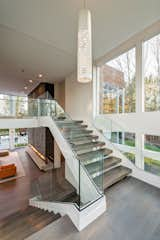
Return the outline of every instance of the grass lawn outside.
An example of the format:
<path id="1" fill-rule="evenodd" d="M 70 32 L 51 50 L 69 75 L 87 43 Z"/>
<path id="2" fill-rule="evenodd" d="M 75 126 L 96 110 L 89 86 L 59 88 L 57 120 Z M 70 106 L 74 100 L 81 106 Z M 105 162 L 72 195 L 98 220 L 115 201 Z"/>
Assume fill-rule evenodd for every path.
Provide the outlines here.
<path id="1" fill-rule="evenodd" d="M 144 148 L 148 150 L 160 152 L 160 147 L 147 143 L 145 143 Z"/>

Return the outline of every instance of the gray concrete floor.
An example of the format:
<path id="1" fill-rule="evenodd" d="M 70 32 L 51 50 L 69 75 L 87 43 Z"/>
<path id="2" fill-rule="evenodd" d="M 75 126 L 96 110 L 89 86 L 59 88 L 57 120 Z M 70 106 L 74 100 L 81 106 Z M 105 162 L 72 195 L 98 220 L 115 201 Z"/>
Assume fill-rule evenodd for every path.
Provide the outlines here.
<path id="1" fill-rule="evenodd" d="M 68 218 L 69 217 L 64 217 L 46 227 L 39 232 L 27 239 L 30 240 L 39 240 L 43 239 L 48 240 L 112 240 L 160 240 L 160 190 L 152 186 L 135 179 L 131 177 L 129 177 L 117 184 L 108 189 L 106 193 L 107 203 L 108 208 L 106 212 L 81 232 L 79 233 Z"/>

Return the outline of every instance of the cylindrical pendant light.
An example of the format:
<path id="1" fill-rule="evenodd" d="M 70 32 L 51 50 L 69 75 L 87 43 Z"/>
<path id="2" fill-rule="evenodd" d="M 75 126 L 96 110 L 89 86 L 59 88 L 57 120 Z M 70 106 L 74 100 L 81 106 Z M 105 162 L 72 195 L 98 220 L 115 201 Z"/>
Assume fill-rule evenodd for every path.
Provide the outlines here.
<path id="1" fill-rule="evenodd" d="M 77 70 L 77 74 L 78 82 L 85 83 L 92 81 L 92 46 L 91 27 L 91 14 L 89 10 L 84 8 L 85 9 L 80 10 L 79 16 L 79 20 L 78 39 L 78 45 Z"/>

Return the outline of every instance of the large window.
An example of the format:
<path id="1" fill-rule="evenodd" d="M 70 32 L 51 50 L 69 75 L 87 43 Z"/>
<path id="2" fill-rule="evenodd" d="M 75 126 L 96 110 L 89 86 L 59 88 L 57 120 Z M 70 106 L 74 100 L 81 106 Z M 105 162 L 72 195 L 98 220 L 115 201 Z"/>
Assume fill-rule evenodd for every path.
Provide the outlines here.
<path id="1" fill-rule="evenodd" d="M 144 72 L 145 90 L 145 111 L 159 111 L 160 109 L 160 34 L 154 37 L 143 43 L 144 61 Z"/>
<path id="2" fill-rule="evenodd" d="M 0 149 L 9 149 L 9 129 L 0 129 Z"/>
<path id="3" fill-rule="evenodd" d="M 145 157 L 144 160 L 144 170 L 154 174 L 160 176 L 160 161 L 158 160 L 153 159 L 148 157 Z"/>
<path id="4" fill-rule="evenodd" d="M 160 152 L 160 136 L 150 135 L 145 135 L 145 139 L 144 137 L 145 141 L 144 144 L 144 148 L 147 150 L 153 151 Z"/>
<path id="5" fill-rule="evenodd" d="M 100 67 L 100 112 L 103 114 L 110 113 L 114 113 L 135 112 L 135 75 L 136 71 L 135 62 L 135 48 L 134 48 L 126 52 L 125 53 L 110 61 Z"/>
<path id="6" fill-rule="evenodd" d="M 142 33 L 137 34 L 132 38 L 123 43 L 118 47 L 110 51 L 106 58 L 101 58 L 97 68 L 98 84 L 96 85 L 97 90 L 95 98 L 97 102 L 96 110 L 98 114 L 106 114 L 106 116 L 101 117 L 106 120 L 106 130 L 108 118 L 112 120 L 111 128 L 112 130 L 110 135 L 110 129 L 108 130 L 106 135 L 113 144 L 130 160 L 138 167 L 156 175 L 160 176 L 160 135 L 158 122 L 160 109 L 160 25 L 159 22 L 144 30 Z M 107 114 L 113 114 L 113 113 L 118 115 L 107 116 Z M 122 113 L 136 113 L 134 114 L 124 114 Z M 126 131 L 130 125 L 129 132 Z M 117 55 L 122 52 L 124 54 Z M 144 128 L 142 122 L 144 120 Z M 130 133 L 130 131 L 134 131 L 134 133 Z M 105 127 L 105 122 L 102 123 Z M 145 124 L 145 117 L 147 118 Z M 123 129 L 123 133 L 122 131 L 118 129 Z M 149 113 L 143 113 L 144 111 Z"/>
<path id="7" fill-rule="evenodd" d="M 0 116 L 14 116 L 21 117 L 25 115 L 27 111 L 27 97 L 15 96 L 0 94 Z"/>
<path id="8" fill-rule="evenodd" d="M 23 128 L 24 129 L 20 128 L 22 129 L 15 129 L 15 147 L 23 147 L 27 145 L 28 144 L 28 140 L 27 129 Z"/>

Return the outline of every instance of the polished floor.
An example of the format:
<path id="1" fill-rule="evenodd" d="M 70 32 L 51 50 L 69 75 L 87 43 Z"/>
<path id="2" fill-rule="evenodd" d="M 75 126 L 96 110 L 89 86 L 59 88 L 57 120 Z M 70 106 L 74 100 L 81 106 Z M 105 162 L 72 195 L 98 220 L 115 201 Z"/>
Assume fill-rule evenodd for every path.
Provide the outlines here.
<path id="1" fill-rule="evenodd" d="M 67 217 L 62 218 L 57 221 L 52 223 L 35 235 L 29 239 L 33 240 L 37 239 L 50 240 L 104 240 L 160 240 L 160 190 L 152 186 L 142 182 L 134 178 L 130 177 L 114 185 L 106 191 L 107 211 L 100 217 L 81 232 L 79 233 L 71 222 Z M 18 150 L 26 172 L 26 176 L 16 180 L 0 185 L 0 220 L 20 209 L 25 208 L 28 204 L 28 200 L 31 196 L 33 181 L 40 177 L 47 176 L 45 173 L 40 172 L 30 158 L 25 154 L 23 150 Z M 56 171 L 57 177 L 61 179 L 61 175 L 65 173 Z"/>
<path id="2" fill-rule="evenodd" d="M 7 216 L 16 212 L 19 210 L 24 208 L 28 206 L 28 199 L 30 198 L 31 194 L 32 185 L 35 179 L 36 179 L 41 175 L 43 174 L 37 167 L 30 158 L 25 152 L 24 149 L 17 149 L 18 154 L 20 155 L 20 159 L 23 165 L 25 172 L 25 176 L 12 181 L 9 181 L 0 185 L 0 220 Z"/>
<path id="3" fill-rule="evenodd" d="M 100 217 L 81 232 L 79 234 L 76 229 L 71 222 L 68 217 L 62 218 L 52 224 L 49 225 L 38 233 L 30 237 L 26 240 L 43 240 L 41 239 L 50 240 L 160 240 L 160 190 L 147 184 L 135 179 L 136 178 L 129 177 L 111 187 L 106 193 L 106 196 L 108 208 L 106 212 Z"/>
<path id="4" fill-rule="evenodd" d="M 0 221 L 5 218 L 18 211 L 25 209 L 28 205 L 30 198 L 40 194 L 39 190 L 43 195 L 43 193 L 52 194 L 53 198 L 60 196 L 60 194 L 65 193 L 70 193 L 70 185 L 65 181 L 64 176 L 64 166 L 60 169 L 54 169 L 54 171 L 47 172 L 45 173 L 39 170 L 38 168 L 26 152 L 22 149 L 16 149 L 19 155 L 25 171 L 25 176 L 2 184 L 0 184 Z"/>

